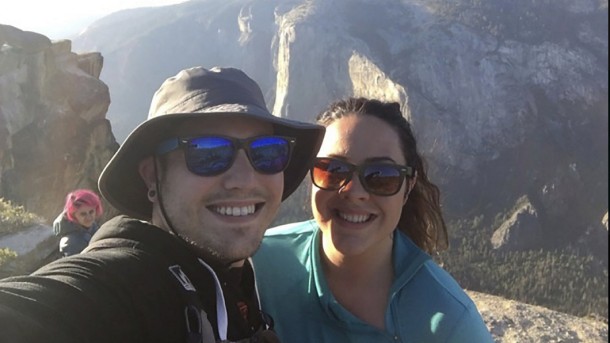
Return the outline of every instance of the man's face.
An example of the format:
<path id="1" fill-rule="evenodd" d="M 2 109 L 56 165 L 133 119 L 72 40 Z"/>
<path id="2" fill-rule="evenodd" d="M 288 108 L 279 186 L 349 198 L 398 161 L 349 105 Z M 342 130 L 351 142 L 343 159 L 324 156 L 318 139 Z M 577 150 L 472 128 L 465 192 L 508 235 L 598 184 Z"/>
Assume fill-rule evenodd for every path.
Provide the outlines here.
<path id="1" fill-rule="evenodd" d="M 199 176 L 192 173 L 187 169 L 183 150 L 178 149 L 165 155 L 165 168 L 158 168 L 160 175 L 160 195 L 153 204 L 153 224 L 168 229 L 160 210 L 159 204 L 160 198 L 165 209 L 167 217 L 177 234 L 195 246 L 200 253 L 224 263 L 230 263 L 242 260 L 252 255 L 260 244 L 264 232 L 272 222 L 279 208 L 283 191 L 283 173 L 265 175 L 254 170 L 243 149 L 238 151 L 235 161 L 228 171 L 216 176 Z M 204 135 L 219 135 L 242 139 L 256 136 L 273 134 L 272 125 L 252 119 L 229 120 L 225 119 L 206 119 L 205 124 L 197 125 L 190 124 L 177 132 L 186 132 L 182 137 L 190 137 Z"/>

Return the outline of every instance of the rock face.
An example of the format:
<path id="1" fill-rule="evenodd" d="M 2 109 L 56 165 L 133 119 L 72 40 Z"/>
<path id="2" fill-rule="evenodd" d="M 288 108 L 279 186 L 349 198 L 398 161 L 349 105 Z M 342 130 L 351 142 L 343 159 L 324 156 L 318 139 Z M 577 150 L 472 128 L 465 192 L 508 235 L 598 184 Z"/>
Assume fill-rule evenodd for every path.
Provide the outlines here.
<path id="1" fill-rule="evenodd" d="M 502 343 L 534 343 L 545 342 L 600 343 L 608 341 L 608 323 L 590 318 L 581 318 L 550 310 L 543 307 L 530 305 L 486 294 L 469 291 L 469 296 L 473 299 L 493 337 L 495 342 Z"/>
<path id="2" fill-rule="evenodd" d="M 471 2 L 466 0 L 382 2 L 369 0 L 245 1 L 192 1 L 167 7 L 122 11 L 98 21 L 73 41 L 78 50 L 103 52 L 107 62 L 101 76 L 110 87 L 113 100 L 108 112 L 116 137 L 121 141 L 146 115 L 151 96 L 164 79 L 191 65 L 240 67 L 260 83 L 274 114 L 312 122 L 317 112 L 334 99 L 350 95 L 375 97 L 399 102 L 414 128 L 421 149 L 429 163 L 431 178 L 442 188 L 444 210 L 451 220 L 481 215 L 491 219 L 514 208 L 519 198 L 527 196 L 538 216 L 536 220 L 543 234 L 554 238 L 543 243 L 550 249 L 561 248 L 577 240 L 608 211 L 608 112 L 608 68 L 607 1 L 590 0 L 537 2 L 532 0 Z"/>
<path id="3" fill-rule="evenodd" d="M 24 228 L 22 231 L 12 234 L 0 236 L 0 248 L 7 248 L 13 251 L 17 254 L 17 258 L 10 262 L 0 266 L 0 278 L 3 278 L 15 275 L 23 275 L 31 273 L 45 264 L 53 260 L 61 257 L 58 248 L 60 238 L 53 235 L 51 226 L 43 224 L 39 224 L 28 228 Z"/>
<path id="4" fill-rule="evenodd" d="M 493 234 L 491 238 L 492 247 L 496 249 L 513 250 L 523 250 L 536 248 L 544 238 L 538 214 L 532 204 L 526 199 L 521 202 L 518 208 L 514 209 L 510 216 Z"/>
<path id="5" fill-rule="evenodd" d="M 89 188 L 97 191 L 97 177 L 118 146 L 111 131 L 106 115 L 110 100 L 108 87 L 99 79 L 103 61 L 100 53 L 77 54 L 71 51 L 71 42 L 67 40 L 52 42 L 46 37 L 36 33 L 23 31 L 7 25 L 0 26 L 0 196 L 23 205 L 26 209 L 52 221 L 60 211 L 67 193 L 76 188 Z"/>

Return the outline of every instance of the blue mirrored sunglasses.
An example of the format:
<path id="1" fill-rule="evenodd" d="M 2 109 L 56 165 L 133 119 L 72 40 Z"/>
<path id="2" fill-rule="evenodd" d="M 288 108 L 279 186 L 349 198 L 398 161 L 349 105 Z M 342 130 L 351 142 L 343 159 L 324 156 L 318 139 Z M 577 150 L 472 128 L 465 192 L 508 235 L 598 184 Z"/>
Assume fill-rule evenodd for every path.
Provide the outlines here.
<path id="1" fill-rule="evenodd" d="M 256 171 L 263 174 L 274 174 L 284 171 L 288 165 L 296 138 L 280 136 L 260 136 L 243 139 L 221 136 L 201 136 L 190 138 L 173 138 L 162 142 L 156 149 L 156 155 L 162 155 L 179 148 L 184 151 L 186 164 L 189 171 L 200 176 L 215 176 L 227 171 L 233 164 L 239 150 L 243 148 L 251 164 Z"/>

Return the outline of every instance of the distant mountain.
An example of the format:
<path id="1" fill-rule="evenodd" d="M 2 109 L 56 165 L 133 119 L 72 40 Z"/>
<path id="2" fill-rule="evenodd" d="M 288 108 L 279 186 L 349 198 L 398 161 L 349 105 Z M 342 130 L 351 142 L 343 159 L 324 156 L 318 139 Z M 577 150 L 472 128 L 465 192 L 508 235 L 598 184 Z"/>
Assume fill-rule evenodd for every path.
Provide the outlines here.
<path id="1" fill-rule="evenodd" d="M 50 39 L 55 40 L 69 39 L 71 40 L 78 36 L 83 30 L 94 22 L 102 17 L 101 15 L 83 15 L 65 22 L 64 24 L 51 27 L 47 28 L 44 32 L 33 30 L 36 32 L 41 33 L 49 37 Z"/>
<path id="2" fill-rule="evenodd" d="M 474 269 L 484 262 L 492 272 L 500 259 L 508 261 L 519 253 L 541 250 L 585 258 L 581 283 L 597 288 L 586 278 L 607 274 L 608 232 L 602 221 L 608 210 L 608 0 L 505 1 L 501 0 L 407 0 L 403 1 L 329 0 L 196 0 L 172 6 L 122 11 L 99 20 L 73 41 L 76 51 L 100 51 L 106 60 L 100 77 L 110 88 L 111 103 L 108 115 L 119 142 L 146 116 L 150 99 L 162 81 L 181 69 L 195 65 L 240 67 L 259 82 L 274 114 L 312 122 L 316 113 L 333 99 L 350 95 L 368 96 L 400 102 L 417 135 L 420 147 L 428 160 L 432 180 L 441 187 L 444 210 L 450 223 L 453 250 L 464 256 L 492 256 L 487 263 L 473 257 L 466 259 L 463 275 L 475 275 Z M 510 284 L 509 271 L 500 280 Z M 492 287 L 480 281 L 478 288 Z M 478 281 L 464 276 L 468 283 Z M 560 260 L 549 255 L 549 261 Z"/>

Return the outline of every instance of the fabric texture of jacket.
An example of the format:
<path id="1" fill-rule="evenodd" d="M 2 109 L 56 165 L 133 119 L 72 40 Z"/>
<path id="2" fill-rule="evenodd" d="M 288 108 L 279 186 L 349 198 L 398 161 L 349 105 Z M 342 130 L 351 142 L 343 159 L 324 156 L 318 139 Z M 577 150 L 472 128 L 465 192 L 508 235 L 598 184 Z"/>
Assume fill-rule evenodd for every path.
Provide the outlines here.
<path id="1" fill-rule="evenodd" d="M 261 312 L 254 280 L 254 272 L 249 261 L 237 270 L 208 264 L 195 256 L 184 241 L 148 223 L 120 215 L 104 224 L 93 238 L 90 245 L 83 253 L 54 261 L 28 276 L 19 276 L 0 280 L 0 342 L 22 343 L 29 342 L 105 343 L 112 342 L 201 342 L 206 343 L 220 341 L 247 342 L 252 335 L 266 328 L 265 319 Z M 192 340 L 192 331 L 201 331 L 203 339 Z M 198 322 L 197 315 L 204 319 Z"/>
<path id="2" fill-rule="evenodd" d="M 320 260 L 321 238 L 320 230 L 314 220 L 290 224 L 267 230 L 261 246 L 253 258 L 257 273 L 257 277 L 263 309 L 277 319 L 275 328 L 280 340 L 293 343 L 306 342 L 379 343 L 386 342 L 399 343 L 481 343 L 494 342 L 475 305 L 454 279 L 399 230 L 395 231 L 393 242 L 393 258 L 395 275 L 385 316 L 385 330 L 378 329 L 362 321 L 340 305 L 331 293 L 325 278 Z"/>
<path id="3" fill-rule="evenodd" d="M 63 256 L 68 256 L 80 253 L 82 251 L 87 247 L 92 237 L 98 229 L 98 224 L 94 222 L 92 226 L 87 229 L 77 223 L 70 221 L 64 211 L 53 221 L 53 233 L 57 236 L 61 237 L 59 245 L 59 249 Z"/>

